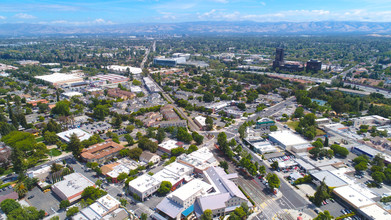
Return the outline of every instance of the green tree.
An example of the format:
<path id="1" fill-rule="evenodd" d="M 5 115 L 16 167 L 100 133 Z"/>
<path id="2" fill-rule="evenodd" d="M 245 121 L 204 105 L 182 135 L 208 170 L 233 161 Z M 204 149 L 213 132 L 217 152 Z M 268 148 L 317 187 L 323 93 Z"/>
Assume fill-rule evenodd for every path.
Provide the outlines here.
<path id="1" fill-rule="evenodd" d="M 272 162 L 271 167 L 275 170 L 277 170 L 279 166 L 279 165 L 278 161 L 273 161 L 273 164 Z"/>
<path id="2" fill-rule="evenodd" d="M 331 220 L 335 217 L 331 216 L 331 215 L 328 210 L 323 211 L 325 212 L 320 212 L 317 217 L 314 218 L 314 220 Z"/>
<path id="3" fill-rule="evenodd" d="M 260 165 L 262 166 L 259 166 L 259 172 L 262 176 L 263 175 L 266 173 L 266 167 L 264 165 Z"/>
<path id="4" fill-rule="evenodd" d="M 371 175 L 371 176 L 375 182 L 379 184 L 379 183 L 383 183 L 383 182 L 386 178 L 385 174 L 383 172 L 377 171 L 375 173 L 374 171 Z"/>
<path id="5" fill-rule="evenodd" d="M 100 179 L 99 179 L 95 182 L 95 186 L 96 184 L 99 188 L 103 183 L 104 182 Z"/>
<path id="6" fill-rule="evenodd" d="M 271 132 L 276 131 L 277 131 L 278 127 L 277 129 L 277 126 L 273 125 L 271 127 L 270 125 L 270 130 Z"/>
<path id="7" fill-rule="evenodd" d="M 212 220 L 213 218 L 213 214 L 211 210 L 210 209 L 206 209 L 201 216 L 201 220 Z"/>
<path id="8" fill-rule="evenodd" d="M 329 143 L 328 135 L 327 137 L 326 135 L 324 142 L 323 146 L 324 145 L 326 147 L 328 147 Z"/>
<path id="9" fill-rule="evenodd" d="M 18 193 L 19 198 L 23 198 L 28 191 L 28 190 L 24 184 L 25 183 L 19 183 L 14 186 L 14 191 Z"/>
<path id="10" fill-rule="evenodd" d="M 193 140 L 195 141 L 197 145 L 199 145 L 203 143 L 204 136 L 201 135 L 196 132 L 193 132 L 192 135 Z"/>
<path id="11" fill-rule="evenodd" d="M 120 173 L 117 178 L 118 181 L 120 182 L 124 180 L 128 177 L 127 173 Z"/>
<path id="12" fill-rule="evenodd" d="M 13 199 L 6 199 L 2 201 L 0 205 L 2 211 L 6 214 L 7 214 L 16 209 L 21 208 L 21 205 Z"/>
<path id="13" fill-rule="evenodd" d="M 38 211 L 35 207 L 22 207 L 17 209 L 16 209 L 11 212 L 7 215 L 7 219 L 12 220 L 19 220 L 23 219 L 36 220 L 43 219 L 45 215 L 45 211 L 41 210 Z"/>
<path id="14" fill-rule="evenodd" d="M 148 215 L 144 213 L 142 213 L 140 217 L 141 220 L 147 220 L 148 219 Z"/>
<path id="15" fill-rule="evenodd" d="M 229 169 L 228 168 L 228 163 L 225 161 L 220 161 L 219 164 L 219 166 L 223 168 L 225 170 Z"/>
<path id="16" fill-rule="evenodd" d="M 134 140 L 133 137 L 128 134 L 125 134 L 124 137 L 128 143 L 129 146 L 130 144 L 130 146 L 134 144 Z"/>
<path id="17" fill-rule="evenodd" d="M 305 108 L 300 107 L 296 108 L 296 109 L 293 115 L 293 118 L 300 118 L 304 116 L 304 109 Z"/>
<path id="18" fill-rule="evenodd" d="M 109 113 L 109 110 L 107 106 L 101 105 L 97 105 L 93 110 L 93 117 L 101 121 L 105 119 L 105 117 L 107 117 Z"/>
<path id="19" fill-rule="evenodd" d="M 119 202 L 120 200 L 121 206 L 126 207 L 126 206 L 128 202 L 126 199 L 120 199 Z"/>
<path id="20" fill-rule="evenodd" d="M 158 140 L 158 143 L 162 143 L 162 142 L 166 136 L 166 134 L 163 128 L 159 128 L 156 135 L 156 140 Z"/>
<path id="21" fill-rule="evenodd" d="M 171 187 L 172 189 L 172 184 L 168 181 L 162 181 L 162 182 L 158 190 L 156 191 L 161 195 L 166 195 L 169 191 L 170 193 Z"/>
<path id="22" fill-rule="evenodd" d="M 323 180 L 319 186 L 318 186 L 313 198 L 313 201 L 315 205 L 320 206 L 324 200 L 330 198 L 329 190 L 330 191 L 328 187 Z"/>
<path id="23" fill-rule="evenodd" d="M 74 215 L 79 212 L 79 208 L 76 206 L 69 208 L 66 212 L 66 217 L 68 217 L 68 218 Z"/>
<path id="24" fill-rule="evenodd" d="M 62 101 L 57 102 L 55 106 L 52 110 L 52 114 L 63 116 L 69 116 L 70 114 L 70 102 L 66 100 L 62 100 Z"/>
<path id="25" fill-rule="evenodd" d="M 186 153 L 189 154 L 193 152 L 198 150 L 198 147 L 195 145 L 190 145 Z"/>
<path id="26" fill-rule="evenodd" d="M 43 134 L 44 139 L 47 144 L 56 144 L 58 140 L 58 137 L 55 132 L 45 131 L 44 136 Z"/>
<path id="27" fill-rule="evenodd" d="M 59 208 L 61 209 L 65 209 L 70 206 L 70 204 L 69 200 L 62 200 L 60 203 Z"/>
<path id="28" fill-rule="evenodd" d="M 71 152 L 72 151 L 74 157 L 76 158 L 80 158 L 83 147 L 79 139 L 75 133 L 74 133 L 72 134 L 71 134 L 69 143 L 68 144 L 68 148 Z"/>
<path id="29" fill-rule="evenodd" d="M 269 173 L 266 178 L 268 181 L 269 186 L 272 190 L 276 188 L 279 188 L 280 186 L 280 180 L 277 175 L 273 173 Z"/>
<path id="30" fill-rule="evenodd" d="M 367 170 L 368 166 L 367 168 L 367 162 L 363 161 L 358 164 L 354 166 L 356 167 L 354 167 L 357 172 L 361 172 L 362 171 Z"/>

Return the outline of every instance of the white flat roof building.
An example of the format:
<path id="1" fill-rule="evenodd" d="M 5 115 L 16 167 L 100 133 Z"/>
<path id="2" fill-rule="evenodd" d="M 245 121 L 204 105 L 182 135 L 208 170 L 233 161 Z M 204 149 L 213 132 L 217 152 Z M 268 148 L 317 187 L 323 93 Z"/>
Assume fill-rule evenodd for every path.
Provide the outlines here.
<path id="1" fill-rule="evenodd" d="M 62 200 L 69 200 L 71 203 L 81 198 L 81 195 L 85 188 L 91 186 L 95 187 L 95 184 L 90 180 L 86 177 L 79 173 L 73 173 L 62 177 L 65 179 L 52 185 L 52 189 L 54 193 L 59 196 Z"/>
<path id="2" fill-rule="evenodd" d="M 129 70 L 130 73 L 135 74 L 140 74 L 142 71 L 142 69 L 140 68 L 129 66 L 112 65 L 108 66 L 107 65 L 107 69 L 120 72 L 127 72 Z"/>
<path id="3" fill-rule="evenodd" d="M 204 121 L 206 121 L 206 117 L 202 116 L 198 116 L 194 118 L 194 122 L 201 128 L 205 127 L 206 126 L 206 122 Z"/>
<path id="4" fill-rule="evenodd" d="M 170 153 L 172 149 L 177 148 L 183 145 L 184 144 L 180 144 L 178 143 L 183 143 L 172 139 L 168 139 L 170 140 L 163 141 L 163 142 L 159 144 L 160 151 L 161 150 L 167 153 Z"/>
<path id="5" fill-rule="evenodd" d="M 73 74 L 55 73 L 49 75 L 35 76 L 35 78 L 43 80 L 50 83 L 54 85 L 60 85 L 70 83 L 83 82 L 83 78 L 80 77 Z"/>
<path id="6" fill-rule="evenodd" d="M 347 203 L 351 205 L 353 208 L 358 209 L 366 207 L 375 204 L 375 202 L 371 199 L 362 194 L 350 186 L 343 186 L 334 189 L 334 193 L 342 199 Z"/>
<path id="7" fill-rule="evenodd" d="M 139 196 L 142 201 L 144 201 L 144 199 L 152 194 L 158 190 L 160 186 L 161 182 L 148 174 L 143 174 L 145 175 L 140 176 L 133 180 L 129 182 L 129 190 Z"/>
<path id="8" fill-rule="evenodd" d="M 281 130 L 283 131 L 279 131 L 271 132 L 269 135 L 269 140 L 278 144 L 282 147 L 287 150 L 291 150 L 292 146 L 303 145 L 307 145 L 310 143 L 309 142 L 300 136 L 288 130 Z"/>
<path id="9" fill-rule="evenodd" d="M 62 97 L 63 96 L 66 98 L 72 98 L 74 96 L 83 96 L 83 94 L 79 92 L 64 92 L 66 93 L 62 93 Z"/>
<path id="10" fill-rule="evenodd" d="M 84 130 L 77 128 L 73 129 L 72 129 L 62 132 L 58 133 L 57 136 L 58 136 L 64 141 L 68 143 L 70 140 L 72 134 L 76 134 L 80 141 L 87 140 L 92 136 L 90 133 L 84 131 Z"/>
<path id="11" fill-rule="evenodd" d="M 193 167 L 195 172 L 200 173 L 213 166 L 218 166 L 218 162 L 211 151 L 207 147 L 203 147 L 195 151 L 190 154 L 183 154 L 177 157 L 177 161 L 180 163 L 186 164 L 187 165 Z"/>
<path id="12" fill-rule="evenodd" d="M 131 86 L 130 89 L 130 91 L 134 93 L 138 93 L 142 92 L 142 88 L 139 86 Z"/>
<path id="13" fill-rule="evenodd" d="M 153 179 L 154 178 L 160 182 L 165 181 L 169 181 L 172 185 L 174 188 L 176 185 L 180 185 L 186 178 L 186 180 L 190 179 L 190 174 L 194 171 L 193 167 L 188 166 L 184 164 L 176 162 L 174 162 L 165 167 L 164 168 L 164 169 L 160 171 L 153 175 Z"/>
<path id="14" fill-rule="evenodd" d="M 359 209 L 361 210 L 359 211 L 369 219 L 376 220 L 391 220 L 391 214 L 376 204 Z"/>

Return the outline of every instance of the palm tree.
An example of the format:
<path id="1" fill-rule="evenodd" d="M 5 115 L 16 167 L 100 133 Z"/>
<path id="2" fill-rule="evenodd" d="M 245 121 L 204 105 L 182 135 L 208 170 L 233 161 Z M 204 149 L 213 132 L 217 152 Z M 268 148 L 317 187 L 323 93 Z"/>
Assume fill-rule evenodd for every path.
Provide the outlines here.
<path id="1" fill-rule="evenodd" d="M 21 198 L 25 196 L 25 195 L 28 191 L 24 184 L 23 183 L 19 183 L 15 185 L 14 190 L 14 191 L 18 193 L 19 198 Z"/>

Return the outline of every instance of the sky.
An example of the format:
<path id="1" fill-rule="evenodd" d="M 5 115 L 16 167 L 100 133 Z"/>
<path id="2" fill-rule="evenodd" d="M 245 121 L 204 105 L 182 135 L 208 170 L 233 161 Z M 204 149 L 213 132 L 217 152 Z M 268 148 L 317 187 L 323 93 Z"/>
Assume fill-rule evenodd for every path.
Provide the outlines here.
<path id="1" fill-rule="evenodd" d="M 76 25 L 80 26 L 91 25 L 102 25 L 136 23 L 166 23 L 196 21 L 245 21 L 268 22 L 290 21 L 295 22 L 318 21 L 360 21 L 383 22 L 391 22 L 391 0 L 65 0 L 61 1 L 45 0 L 0 0 L 0 23 L 28 23 L 62 25 Z"/>

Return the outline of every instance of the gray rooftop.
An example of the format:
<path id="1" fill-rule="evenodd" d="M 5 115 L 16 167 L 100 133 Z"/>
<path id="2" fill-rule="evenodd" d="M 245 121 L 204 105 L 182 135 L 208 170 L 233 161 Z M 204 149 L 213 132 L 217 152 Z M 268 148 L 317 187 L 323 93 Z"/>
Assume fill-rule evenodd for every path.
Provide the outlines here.
<path id="1" fill-rule="evenodd" d="M 310 174 L 315 178 L 320 181 L 324 180 L 327 186 L 332 187 L 339 187 L 344 186 L 349 184 L 343 180 L 335 175 L 329 171 L 327 170 L 323 170 L 325 171 L 314 172 Z"/>

